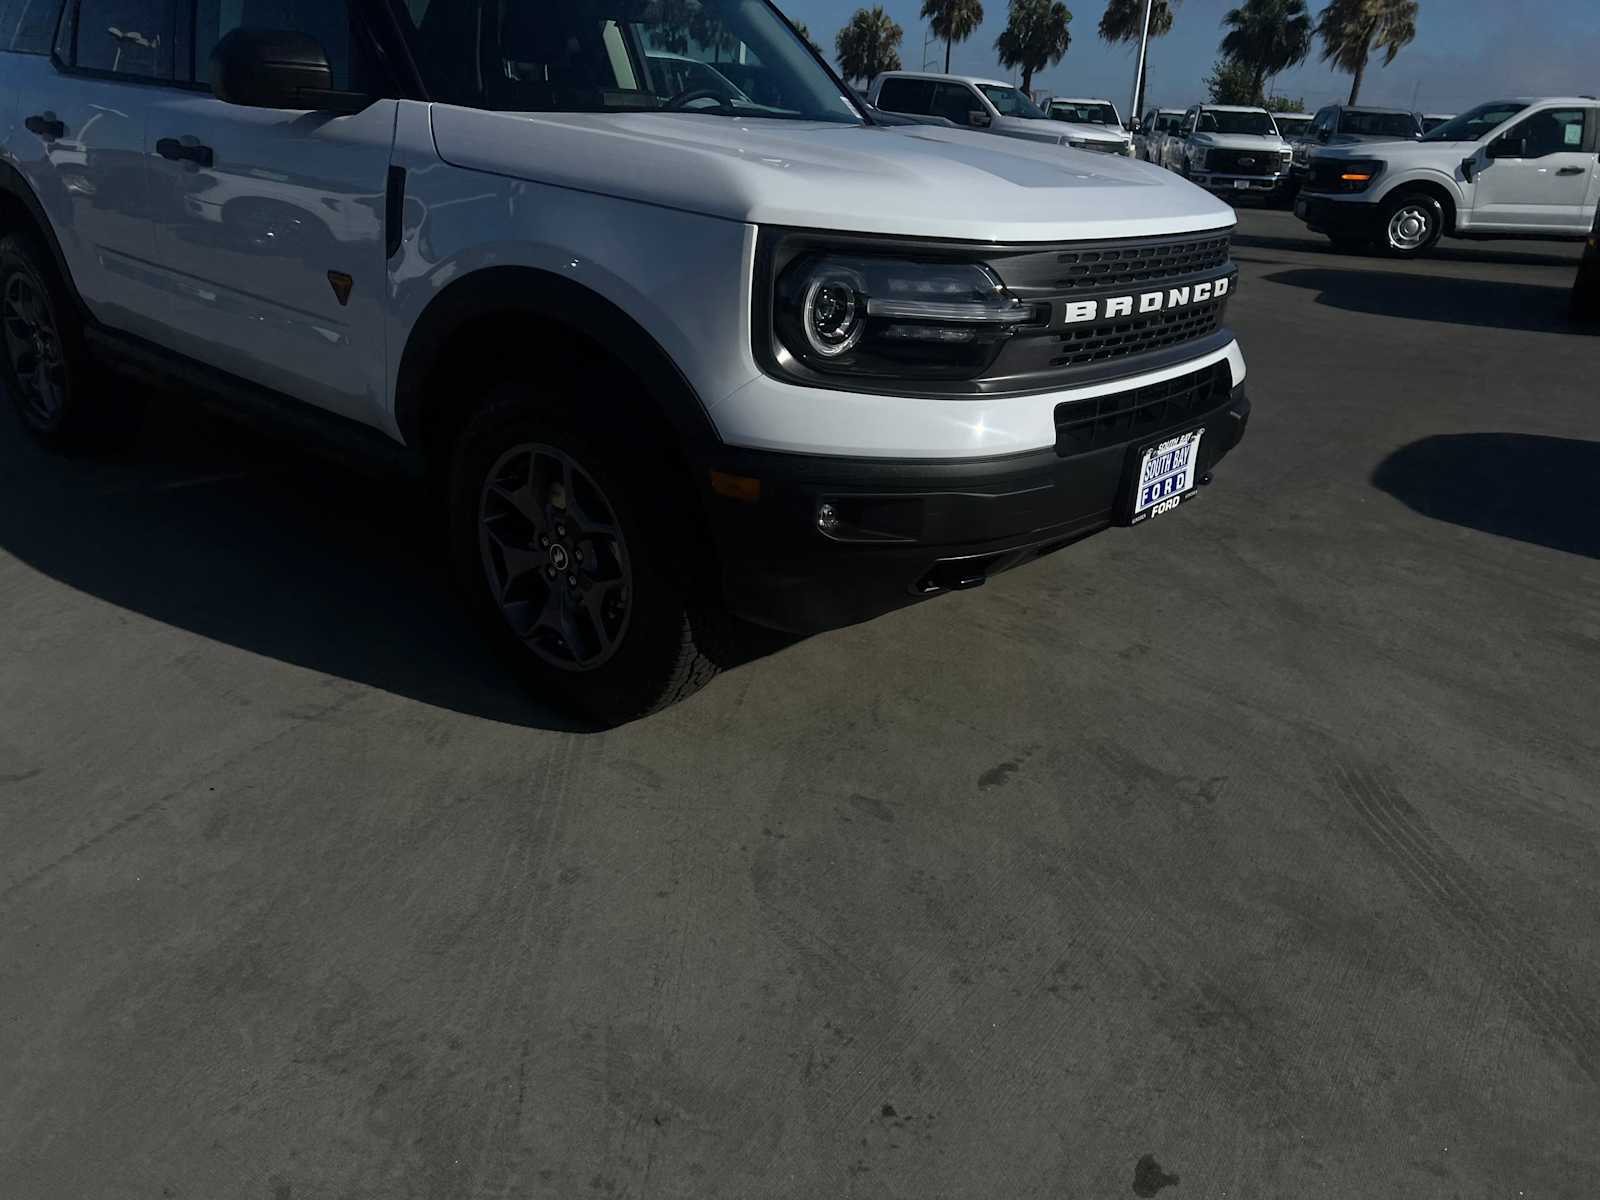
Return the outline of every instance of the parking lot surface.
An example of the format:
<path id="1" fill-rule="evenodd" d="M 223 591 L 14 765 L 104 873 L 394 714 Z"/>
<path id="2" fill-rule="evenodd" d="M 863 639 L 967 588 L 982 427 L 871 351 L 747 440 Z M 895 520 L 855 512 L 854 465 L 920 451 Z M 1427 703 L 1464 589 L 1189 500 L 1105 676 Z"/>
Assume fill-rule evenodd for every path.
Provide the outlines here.
<path id="1" fill-rule="evenodd" d="M 542 709 L 501 678 L 437 581 L 424 519 L 405 491 L 305 460 L 179 408 L 161 414 L 129 456 L 95 463 L 49 459 L 8 429 L 0 441 L 0 1189 L 4 1197 L 985 1197 L 1569 1197 L 1592 1194 L 1600 1164 L 1600 502 L 1600 342 L 1565 323 L 1578 246 L 1451 242 L 1414 265 L 1334 254 L 1286 213 L 1243 211 L 1235 250 L 1243 276 L 1230 312 L 1250 365 L 1252 428 L 1200 501 L 1138 529 L 1111 532 L 981 588 L 762 655 L 665 715 L 597 735 Z"/>

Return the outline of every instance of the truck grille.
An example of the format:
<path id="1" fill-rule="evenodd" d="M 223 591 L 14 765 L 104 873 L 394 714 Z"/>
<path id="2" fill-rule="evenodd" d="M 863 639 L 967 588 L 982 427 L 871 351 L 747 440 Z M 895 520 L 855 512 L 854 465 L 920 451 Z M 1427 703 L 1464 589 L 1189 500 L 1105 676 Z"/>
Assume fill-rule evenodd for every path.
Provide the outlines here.
<path id="1" fill-rule="evenodd" d="M 1213 149 L 1207 153 L 1207 171 L 1246 176 L 1271 176 L 1279 173 L 1281 154 L 1275 149 L 1253 150 Z"/>
<path id="2" fill-rule="evenodd" d="M 1155 437 L 1198 419 L 1225 403 L 1231 393 L 1232 375 L 1226 359 L 1203 370 L 1133 390 L 1064 403 L 1057 406 L 1054 415 L 1057 432 L 1056 453 L 1067 456 Z"/>
<path id="3" fill-rule="evenodd" d="M 1111 299 L 1193 286 L 1231 272 L 1230 230 L 1215 230 L 1153 238 L 1107 240 L 988 253 L 985 258 L 1010 292 L 1037 309 L 1040 323 L 1018 328 L 984 376 L 991 387 L 1018 388 L 1062 387 L 1156 369 L 1211 350 L 1227 336 L 1223 326 L 1227 300 L 1184 306 L 1145 315 L 1123 315 L 1070 324 L 1063 319 L 1068 305 L 1096 301 L 1104 311 Z"/>
<path id="4" fill-rule="evenodd" d="M 1219 329 L 1224 302 L 1215 301 L 1187 309 L 1143 317 L 1123 318 L 1070 330 L 1060 336 L 1057 354 L 1049 361 L 1052 367 L 1079 367 L 1164 349 L 1214 334 Z"/>
<path id="5" fill-rule="evenodd" d="M 1219 268 L 1228 261 L 1229 237 L 1224 235 L 1181 240 L 1166 240 L 1150 243 L 1062 252 L 1058 254 L 1054 290 L 1061 294 L 1166 281 L 1172 278 Z"/>

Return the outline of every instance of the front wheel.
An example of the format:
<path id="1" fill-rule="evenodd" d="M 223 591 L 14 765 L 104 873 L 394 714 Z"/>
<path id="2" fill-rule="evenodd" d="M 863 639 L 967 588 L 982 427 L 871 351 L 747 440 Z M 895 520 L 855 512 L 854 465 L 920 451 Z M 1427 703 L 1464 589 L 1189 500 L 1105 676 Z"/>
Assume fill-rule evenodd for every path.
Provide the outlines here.
<path id="1" fill-rule="evenodd" d="M 8 394 L 25 428 L 51 449 L 65 450 L 120 441 L 132 433 L 138 424 L 139 408 L 128 394 L 114 395 L 88 355 L 74 309 L 51 259 L 37 239 L 21 232 L 0 237 L 0 391 Z"/>
<path id="2" fill-rule="evenodd" d="M 455 577 L 481 630 L 533 691 L 604 725 L 615 725 L 650 713 L 693 694 L 716 674 L 718 668 L 701 648 L 718 615 L 692 603 L 685 581 L 697 568 L 698 539 L 683 530 L 672 540 L 670 513 L 678 508 L 658 470 L 627 454 L 605 430 L 578 416 L 575 407 L 532 402 L 512 386 L 497 389 L 459 437 L 450 484 L 450 542 Z"/>
<path id="3" fill-rule="evenodd" d="M 1388 255 L 1400 258 L 1413 258 L 1422 255 L 1435 245 L 1443 233 L 1444 217 L 1442 205 L 1432 196 L 1419 192 L 1398 194 L 1386 203 L 1382 212 L 1382 246 Z"/>

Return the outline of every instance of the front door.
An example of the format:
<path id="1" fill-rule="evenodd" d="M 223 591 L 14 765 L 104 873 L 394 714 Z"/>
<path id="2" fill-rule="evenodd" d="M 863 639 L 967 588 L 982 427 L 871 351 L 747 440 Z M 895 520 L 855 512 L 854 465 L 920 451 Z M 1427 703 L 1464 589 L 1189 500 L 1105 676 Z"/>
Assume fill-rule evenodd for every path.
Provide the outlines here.
<path id="1" fill-rule="evenodd" d="M 1594 111 L 1587 108 L 1546 108 L 1523 119 L 1489 144 L 1487 160 L 1480 162 L 1474 182 L 1473 228 L 1582 233 L 1588 228 L 1591 191 L 1600 175 L 1595 146 Z"/>
<path id="2" fill-rule="evenodd" d="M 384 328 L 386 270 L 385 195 L 396 121 L 396 100 L 379 98 L 355 115 L 248 108 L 224 103 L 205 90 L 166 94 L 151 109 L 146 145 L 155 167 L 154 237 L 172 312 L 167 339 L 173 349 L 247 379 L 367 424 L 383 424 L 386 394 Z M 232 29 L 293 30 L 318 38 L 334 70 L 334 88 L 393 97 L 393 87 L 379 78 L 344 0 L 197 0 L 191 77 L 208 79 L 210 51 Z"/>
<path id="3" fill-rule="evenodd" d="M 24 175 L 52 225 L 76 287 L 93 314 L 107 325 L 150 336 L 159 324 L 161 307 L 149 273 L 154 246 L 149 212 L 150 180 L 143 152 L 149 106 L 172 79 L 174 10 L 172 0 L 73 0 L 66 7 L 54 45 L 55 59 L 36 53 L 7 56 L 5 67 L 19 93 L 14 111 L 17 122 L 9 141 L 16 167 Z"/>

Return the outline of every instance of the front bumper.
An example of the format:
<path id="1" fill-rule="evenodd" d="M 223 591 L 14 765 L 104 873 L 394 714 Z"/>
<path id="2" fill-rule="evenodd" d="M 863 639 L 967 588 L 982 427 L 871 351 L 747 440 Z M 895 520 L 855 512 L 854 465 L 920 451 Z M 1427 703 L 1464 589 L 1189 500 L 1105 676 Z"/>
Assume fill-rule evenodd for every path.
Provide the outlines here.
<path id="1" fill-rule="evenodd" d="M 978 586 L 992 577 L 1127 519 L 1135 457 L 1143 446 L 1186 429 L 1205 426 L 1196 478 L 1209 481 L 1211 470 L 1243 437 L 1250 410 L 1243 382 L 1224 390 L 1222 402 L 1159 430 L 1076 454 L 1054 448 L 983 460 L 895 461 L 842 458 L 723 448 L 712 469 L 759 484 L 759 500 L 711 497 L 712 528 L 722 569 L 723 596 L 738 616 L 798 634 L 854 624 L 941 593 Z M 839 521 L 830 537 L 819 528 L 818 513 L 826 503 Z"/>
<path id="2" fill-rule="evenodd" d="M 1287 188 L 1288 175 L 1251 176 L 1217 173 L 1206 171 L 1193 171 L 1190 176 L 1191 181 L 1217 195 L 1237 195 L 1242 194 L 1275 195 Z"/>
<path id="3" fill-rule="evenodd" d="M 1302 190 L 1296 199 L 1294 213 L 1313 231 L 1335 236 L 1367 236 L 1373 232 L 1376 222 L 1377 207 L 1373 204 L 1355 199 L 1337 199 L 1327 195 L 1310 193 Z"/>

